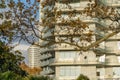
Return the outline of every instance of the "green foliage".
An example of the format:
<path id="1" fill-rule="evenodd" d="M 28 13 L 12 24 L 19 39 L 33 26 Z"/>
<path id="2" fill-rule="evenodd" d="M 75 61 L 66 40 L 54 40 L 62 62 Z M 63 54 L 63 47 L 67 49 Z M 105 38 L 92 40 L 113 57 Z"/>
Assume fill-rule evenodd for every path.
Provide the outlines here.
<path id="1" fill-rule="evenodd" d="M 79 80 L 90 80 L 87 76 L 80 74 L 80 76 L 76 79 Z"/>
<path id="2" fill-rule="evenodd" d="M 53 80 L 48 77 L 42 76 L 29 76 L 23 77 L 19 75 L 14 73 L 15 72 L 8 71 L 7 72 L 1 73 L 0 74 L 0 80 Z"/>
<path id="3" fill-rule="evenodd" d="M 22 77 L 21 76 L 14 73 L 14 72 L 6 71 L 8 72 L 0 73 L 0 80 L 22 80 Z"/>
<path id="4" fill-rule="evenodd" d="M 6 8 L 5 1 L 4 0 L 0 0 L 0 8 Z"/>
<path id="5" fill-rule="evenodd" d="M 22 76 L 25 76 L 26 74 L 26 72 L 22 70 L 19 66 L 19 63 L 25 58 L 23 57 L 22 57 L 20 52 L 16 51 L 17 52 L 11 52 L 11 49 L 13 49 L 6 44 L 0 41 L 0 72 L 2 72 L 2 73 L 7 71 L 11 71 Z"/>
<path id="6" fill-rule="evenodd" d="M 46 76 L 32 76 L 28 79 L 31 80 L 52 80 L 52 79 Z"/>

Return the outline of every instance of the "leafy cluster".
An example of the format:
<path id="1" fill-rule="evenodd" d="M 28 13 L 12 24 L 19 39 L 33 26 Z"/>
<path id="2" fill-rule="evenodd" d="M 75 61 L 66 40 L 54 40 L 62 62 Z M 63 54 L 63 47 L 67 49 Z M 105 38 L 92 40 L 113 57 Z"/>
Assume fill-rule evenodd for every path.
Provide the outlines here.
<path id="1" fill-rule="evenodd" d="M 48 41 L 44 46 L 57 45 L 64 43 L 68 46 L 67 44 L 74 46 L 75 46 L 75 49 L 83 51 L 86 51 L 94 47 L 98 47 L 100 43 L 106 40 L 112 36 L 120 32 L 119 28 L 120 24 L 119 21 L 120 15 L 119 11 L 112 7 L 108 5 L 103 4 L 102 1 L 98 0 L 89 0 L 89 2 L 84 9 L 75 8 L 70 4 L 78 2 L 81 0 L 42 0 L 40 1 L 41 5 L 41 24 L 43 27 L 41 33 L 46 34 L 50 33 L 49 34 L 46 38 L 46 36 L 41 34 L 43 36 L 42 39 Z M 104 35 L 104 36 L 98 39 L 98 37 L 95 41 L 93 37 L 96 36 L 97 33 L 92 29 L 91 28 L 89 25 L 90 22 L 92 23 L 99 24 L 105 27 L 99 27 L 97 30 L 105 34 Z M 89 20 L 91 20 L 88 22 L 81 17 L 84 17 Z M 54 35 L 56 39 L 52 38 Z M 109 25 L 107 22 L 105 21 L 109 21 Z M 108 32 L 111 31 L 111 33 Z"/>
<path id="2" fill-rule="evenodd" d="M 0 12 L 1 10 L 0 15 L 0 39 L 10 43 L 10 42 L 15 41 L 21 42 L 23 40 L 28 42 L 32 44 L 33 43 L 36 41 L 35 35 L 38 35 L 34 32 L 38 31 L 38 29 L 36 25 L 37 25 L 38 20 L 38 16 L 39 8 L 37 0 L 31 1 L 33 0 L 26 0 L 26 2 L 22 2 L 21 0 L 16 1 L 12 0 L 6 0 L 8 1 L 2 0 L 0 0 L 1 5 L 0 6 Z"/>
<path id="3" fill-rule="evenodd" d="M 16 2 L 13 0 L 8 0 L 7 2 L 3 0 L 1 0 L 1 4 L 2 2 L 0 9 L 3 11 L 1 12 L 0 13 L 0 21 L 1 19 L 0 28 L 0 38 L 12 42 L 10 41 L 16 40 L 19 42 L 23 41 L 22 40 L 26 41 L 31 44 L 34 44 L 38 38 L 39 39 L 46 41 L 46 44 L 44 45 L 39 45 L 40 47 L 44 47 L 58 44 L 63 43 L 75 46 L 75 50 L 76 49 L 84 51 L 89 50 L 89 49 L 97 46 L 102 42 L 106 40 L 110 37 L 118 33 L 119 33 L 119 25 L 120 25 L 119 21 L 120 15 L 119 11 L 114 8 L 113 7 L 102 4 L 100 0 L 89 0 L 89 2 L 85 8 L 81 10 L 82 9 L 76 9 L 71 6 L 71 2 L 74 3 L 75 3 L 81 0 L 33 0 L 35 1 L 33 3 L 32 0 L 26 0 L 26 3 L 24 3 L 20 0 L 16 1 Z M 99 28 L 99 31 L 101 31 L 105 34 L 104 37 L 101 38 L 94 41 L 93 36 L 97 35 L 96 34 L 96 32 L 94 30 L 90 29 L 90 27 L 87 22 L 86 22 L 81 18 L 83 16 L 94 22 L 98 21 L 99 23 L 104 22 L 108 20 L 112 23 L 108 24 L 104 23 L 101 24 L 105 24 L 104 27 Z M 38 22 L 38 19 L 39 11 L 38 1 L 40 2 L 41 10 L 40 8 L 41 14 L 40 18 L 41 18 L 40 22 Z M 58 2 L 64 4 L 61 6 L 56 6 Z M 108 35 L 108 31 L 111 31 L 110 35 L 109 33 Z M 44 35 L 42 34 L 49 34 L 48 36 Z M 62 9 L 66 8 L 68 11 Z M 56 39 L 58 40 L 55 40 L 54 36 L 56 36 Z M 64 17 L 65 14 L 67 18 Z M 81 16 L 81 17 L 78 17 L 78 15 Z M 59 26 L 61 27 L 56 27 Z M 64 35 L 63 33 L 64 31 Z"/>
<path id="4" fill-rule="evenodd" d="M 19 75 L 9 71 L 6 71 L 8 72 L 0 73 L 0 80 L 53 80 L 49 78 L 50 77 L 38 76 L 27 76 L 23 77 Z"/>
<path id="5" fill-rule="evenodd" d="M 22 77 L 21 76 L 9 71 L 2 73 L 0 73 L 0 80 L 22 80 Z"/>
<path id="6" fill-rule="evenodd" d="M 81 74 L 77 79 L 78 80 L 91 80 L 86 76 Z"/>
<path id="7" fill-rule="evenodd" d="M 10 51 L 13 49 L 12 48 L 8 46 L 8 45 L 3 42 L 0 41 L 0 66 L 1 64 L 0 68 L 0 72 L 2 72 L 2 73 L 7 71 L 11 71 L 22 76 L 25 76 L 26 74 L 26 72 L 22 70 L 19 66 L 19 62 L 20 64 L 22 60 L 23 62 L 24 57 L 22 57 L 21 53 L 18 51 L 14 52 Z"/>

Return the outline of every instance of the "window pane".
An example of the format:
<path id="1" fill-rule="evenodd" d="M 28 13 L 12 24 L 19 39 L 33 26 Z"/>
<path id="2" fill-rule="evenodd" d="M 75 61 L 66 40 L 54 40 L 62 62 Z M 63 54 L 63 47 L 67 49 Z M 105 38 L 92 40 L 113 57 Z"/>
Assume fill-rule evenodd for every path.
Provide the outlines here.
<path id="1" fill-rule="evenodd" d="M 79 76 L 80 74 L 80 66 L 63 66 L 65 67 L 60 67 L 60 76 Z"/>
<path id="2" fill-rule="evenodd" d="M 64 53 L 61 53 L 59 54 L 61 59 L 64 59 Z"/>

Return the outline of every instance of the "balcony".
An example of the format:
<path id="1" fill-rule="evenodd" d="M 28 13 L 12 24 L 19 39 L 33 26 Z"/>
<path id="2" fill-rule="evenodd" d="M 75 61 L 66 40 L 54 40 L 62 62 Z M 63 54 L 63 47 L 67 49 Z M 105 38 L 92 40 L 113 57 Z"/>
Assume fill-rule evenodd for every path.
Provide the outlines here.
<path id="1" fill-rule="evenodd" d="M 120 79 L 119 75 L 118 78 L 110 78 L 112 77 L 108 78 L 99 78 L 96 80 L 120 80 Z"/>
<path id="2" fill-rule="evenodd" d="M 115 54 L 119 56 L 120 55 L 120 51 L 116 46 L 115 48 L 113 43 L 113 46 L 109 47 L 105 47 L 107 55 L 108 53 L 111 54 Z"/>
<path id="3" fill-rule="evenodd" d="M 86 15 L 77 15 L 74 17 L 70 17 L 67 15 L 62 15 L 62 17 L 61 18 L 57 18 L 57 23 L 56 21 L 57 24 L 64 23 L 64 24 L 67 23 L 65 24 L 70 23 L 70 20 L 74 20 L 72 21 L 78 20 L 78 17 L 82 22 L 89 23 L 99 23 L 98 20 L 99 19 L 93 18 L 92 18 L 89 16 L 86 17 Z M 64 19 L 66 22 L 65 23 L 61 20 Z"/>
<path id="4" fill-rule="evenodd" d="M 51 59 L 47 60 L 41 61 L 40 66 L 42 67 L 47 66 L 53 63 L 54 61 L 54 59 Z"/>
<path id="5" fill-rule="evenodd" d="M 98 40 L 104 37 L 104 33 L 103 33 L 100 31 L 96 30 L 95 33 L 96 39 Z"/>
<path id="6" fill-rule="evenodd" d="M 70 20 L 73 20 L 74 21 L 78 19 L 79 18 L 82 22 L 87 23 L 92 23 L 100 25 L 101 26 L 97 26 L 99 29 L 99 27 L 102 28 L 103 26 L 103 28 L 107 27 L 107 24 L 103 21 L 99 21 L 99 19 L 95 18 L 93 18 L 89 16 L 86 17 L 85 15 L 77 15 L 74 17 L 68 17 L 68 15 L 62 15 L 62 17 L 58 18 L 57 19 L 56 25 L 60 25 L 58 26 L 63 25 L 61 26 L 65 25 L 66 26 L 70 24 Z M 62 21 L 64 18 L 64 22 Z M 78 25 L 79 25 L 79 24 L 78 23 Z"/>
<path id="7" fill-rule="evenodd" d="M 80 2 L 80 0 L 56 0 L 60 3 L 63 3 L 67 1 L 70 1 L 72 3 Z"/>
<path id="8" fill-rule="evenodd" d="M 56 45 L 56 49 L 55 47 L 54 50 L 74 50 L 75 48 L 75 47 L 68 44 L 61 43 L 63 44 L 59 45 Z"/>
<path id="9" fill-rule="evenodd" d="M 83 2 L 71 3 L 70 2 L 69 6 L 65 4 L 61 3 L 56 3 L 56 5 L 54 6 L 56 6 L 58 10 L 56 11 L 61 11 L 65 12 L 69 11 L 68 12 L 72 10 L 82 11 L 80 10 L 82 10 L 87 6 L 88 2 L 89 1 L 85 1 Z"/>
<path id="10" fill-rule="evenodd" d="M 51 50 L 52 49 L 42 48 L 40 51 L 41 55 L 42 54 L 46 52 Z"/>
<path id="11" fill-rule="evenodd" d="M 104 48 L 106 49 L 107 53 L 113 53 L 114 52 L 113 48 L 109 47 Z"/>
<path id="12" fill-rule="evenodd" d="M 40 58 L 41 60 L 50 58 L 51 56 L 52 58 L 52 54 L 48 53 L 41 55 Z"/>
<path id="13" fill-rule="evenodd" d="M 41 46 L 45 46 L 51 42 L 49 41 L 45 41 L 40 43 Z"/>
<path id="14" fill-rule="evenodd" d="M 53 71 L 55 70 L 49 69 L 48 70 L 44 70 L 39 74 L 43 75 L 47 75 L 55 72 Z"/>
<path id="15" fill-rule="evenodd" d="M 115 54 L 119 56 L 120 54 L 118 49 L 114 49 L 114 47 L 107 47 L 103 46 L 105 47 L 98 47 L 94 49 L 94 52 L 97 53 L 95 54 L 99 56 L 105 54 L 109 54 L 107 55 L 111 54 Z"/>
<path id="16" fill-rule="evenodd" d="M 98 57 L 99 56 L 103 55 L 107 52 L 106 51 L 104 48 L 98 47 L 94 49 L 94 51 Z"/>
<path id="17" fill-rule="evenodd" d="M 91 65 L 101 65 L 102 63 L 101 62 L 93 61 L 86 61 L 88 60 L 84 61 L 79 61 L 71 60 L 73 61 L 67 60 L 61 61 L 55 60 L 57 61 L 53 61 L 55 62 L 50 65 L 52 66 L 63 65 L 67 65 L 65 66 L 70 65 L 86 65 L 84 66 Z"/>
<path id="18" fill-rule="evenodd" d="M 102 4 L 113 7 L 120 7 L 120 0 L 99 0 Z"/>
<path id="19" fill-rule="evenodd" d="M 108 25 L 103 21 L 99 21 L 99 19 L 95 19 L 97 24 L 101 25 L 98 27 L 107 27 Z"/>
<path id="20" fill-rule="evenodd" d="M 53 29 L 49 29 L 46 33 L 43 34 L 43 38 L 47 38 L 53 36 L 54 27 Z"/>

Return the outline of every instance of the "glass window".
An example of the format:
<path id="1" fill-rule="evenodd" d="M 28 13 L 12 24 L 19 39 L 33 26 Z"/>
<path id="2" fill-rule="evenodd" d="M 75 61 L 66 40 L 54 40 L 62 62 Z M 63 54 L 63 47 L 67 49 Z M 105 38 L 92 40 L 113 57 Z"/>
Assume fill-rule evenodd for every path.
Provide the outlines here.
<path id="1" fill-rule="evenodd" d="M 59 59 L 62 60 L 73 60 L 77 57 L 75 56 L 79 56 L 78 55 L 76 51 L 63 51 L 59 52 Z"/>
<path id="2" fill-rule="evenodd" d="M 76 74 L 76 69 L 73 65 L 73 67 L 71 67 L 71 72 L 74 72 L 70 74 L 73 74 L 70 76 L 75 76 Z"/>
<path id="3" fill-rule="evenodd" d="M 80 75 L 80 66 L 63 66 L 61 67 L 60 68 L 60 76 L 76 76 L 76 77 Z"/>
<path id="4" fill-rule="evenodd" d="M 80 75 L 80 66 L 76 67 L 75 75 L 78 76 Z"/>
<path id="5" fill-rule="evenodd" d="M 64 73 L 64 69 L 62 67 L 60 70 L 60 76 L 64 76 L 65 74 Z"/>
<path id="6" fill-rule="evenodd" d="M 118 43 L 118 48 L 120 51 L 120 40 Z"/>
<path id="7" fill-rule="evenodd" d="M 65 71 L 65 76 L 69 76 L 70 74 L 70 67 L 64 67 L 66 68 Z"/>
<path id="8" fill-rule="evenodd" d="M 113 71 L 114 76 L 120 76 L 120 67 L 115 67 L 114 66 Z"/>
<path id="9" fill-rule="evenodd" d="M 62 53 L 61 52 L 59 57 L 62 59 L 64 59 L 64 54 Z"/>

